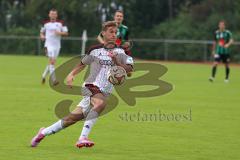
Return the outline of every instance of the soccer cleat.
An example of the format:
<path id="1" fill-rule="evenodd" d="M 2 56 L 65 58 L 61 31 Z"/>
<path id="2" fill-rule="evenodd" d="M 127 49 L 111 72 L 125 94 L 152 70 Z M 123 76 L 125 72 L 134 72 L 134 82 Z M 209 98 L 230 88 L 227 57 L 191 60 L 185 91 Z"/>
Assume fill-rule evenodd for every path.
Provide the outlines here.
<path id="1" fill-rule="evenodd" d="M 46 79 L 44 78 L 42 78 L 42 84 L 45 84 Z"/>
<path id="2" fill-rule="evenodd" d="M 78 140 L 76 144 L 76 147 L 80 148 L 85 147 L 90 147 L 94 146 L 94 142 L 91 141 L 87 138 L 82 138 Z"/>
<path id="3" fill-rule="evenodd" d="M 212 78 L 211 76 L 209 79 L 210 82 L 213 82 L 214 80 L 213 76 Z"/>
<path id="4" fill-rule="evenodd" d="M 36 136 L 32 139 L 31 143 L 31 147 L 36 147 L 44 138 L 46 136 L 41 133 L 44 128 L 41 128 Z"/>
<path id="5" fill-rule="evenodd" d="M 225 83 L 229 83 L 229 80 L 227 79 L 224 80 Z"/>

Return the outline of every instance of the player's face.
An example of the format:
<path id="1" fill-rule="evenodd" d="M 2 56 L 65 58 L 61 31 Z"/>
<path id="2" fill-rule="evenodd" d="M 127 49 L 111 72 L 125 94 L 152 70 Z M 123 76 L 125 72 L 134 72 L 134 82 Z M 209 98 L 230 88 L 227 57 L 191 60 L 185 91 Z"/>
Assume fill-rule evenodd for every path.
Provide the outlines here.
<path id="1" fill-rule="evenodd" d="M 223 22 L 219 22 L 219 28 L 220 30 L 224 30 L 225 28 L 225 23 Z"/>
<path id="2" fill-rule="evenodd" d="M 124 18 L 123 19 L 123 14 L 120 12 L 116 12 L 114 17 L 114 21 L 119 24 L 121 24 Z"/>
<path id="3" fill-rule="evenodd" d="M 50 20 L 56 20 L 58 16 L 58 15 L 57 11 L 51 11 L 50 10 L 49 15 Z"/>
<path id="4" fill-rule="evenodd" d="M 117 38 L 117 27 L 113 27 L 115 26 L 107 28 L 107 30 L 106 31 L 102 31 L 104 32 L 102 33 L 104 37 L 105 42 L 115 42 Z"/>

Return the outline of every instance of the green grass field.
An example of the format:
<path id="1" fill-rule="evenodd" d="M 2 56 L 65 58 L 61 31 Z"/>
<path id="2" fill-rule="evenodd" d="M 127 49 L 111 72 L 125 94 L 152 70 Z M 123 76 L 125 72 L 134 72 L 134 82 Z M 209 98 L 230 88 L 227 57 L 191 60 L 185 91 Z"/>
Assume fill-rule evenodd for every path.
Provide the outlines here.
<path id="1" fill-rule="evenodd" d="M 240 120 L 240 100 L 239 96 L 240 90 L 240 67 L 232 67 L 230 83 L 224 84 L 224 68 L 220 66 L 218 72 L 215 83 L 211 83 L 207 80 L 210 74 L 210 66 L 198 64 L 185 64 L 163 63 L 169 70 L 161 79 L 174 84 L 174 90 L 167 94 L 162 96 L 150 98 L 138 98 L 136 107 L 129 107 L 122 100 L 116 109 L 99 119 L 89 137 L 97 144 L 92 148 L 77 149 L 74 145 L 82 129 L 82 122 L 78 123 L 71 127 L 45 139 L 37 148 L 29 148 L 31 138 L 35 135 L 40 127 L 49 125 L 58 120 L 54 113 L 54 107 L 57 102 L 63 99 L 69 98 L 74 100 L 75 105 L 81 100 L 80 96 L 63 95 L 52 90 L 48 85 L 40 85 L 41 75 L 47 61 L 46 57 L 28 56 L 6 56 L 2 55 L 0 58 L 0 69 L 1 73 L 0 84 L 0 92 L 1 98 L 0 107 L 0 124 L 1 128 L 0 137 L 0 159 L 7 160 L 74 160 L 79 159 L 102 160 L 146 160 L 150 159 L 155 160 L 235 160 L 240 159 L 240 130 L 239 126 Z M 123 113 L 135 114 L 139 112 L 146 113 L 157 113 L 160 109 L 162 113 L 187 114 L 191 108 L 192 114 L 192 121 L 169 121 L 137 122 L 125 121 L 120 118 Z M 58 65 L 66 61 L 71 58 L 58 58 Z"/>

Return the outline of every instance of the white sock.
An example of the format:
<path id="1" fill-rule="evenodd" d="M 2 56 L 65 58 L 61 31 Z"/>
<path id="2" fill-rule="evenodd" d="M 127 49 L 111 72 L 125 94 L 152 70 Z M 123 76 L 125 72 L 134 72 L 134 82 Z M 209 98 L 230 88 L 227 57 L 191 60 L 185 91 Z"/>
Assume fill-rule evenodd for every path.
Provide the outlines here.
<path id="1" fill-rule="evenodd" d="M 42 134 L 44 134 L 46 136 L 56 133 L 63 129 L 62 122 L 62 120 L 60 120 L 58 121 L 52 125 L 48 127 L 43 130 L 42 129 Z"/>
<path id="2" fill-rule="evenodd" d="M 50 74 L 52 82 L 53 80 L 53 83 L 56 79 L 55 72 L 54 74 L 55 69 L 54 65 L 50 64 L 49 67 Z"/>
<path id="3" fill-rule="evenodd" d="M 88 136 L 93 126 L 96 122 L 98 118 L 98 113 L 96 111 L 92 110 L 88 113 L 88 114 L 86 118 L 86 122 L 85 120 L 82 131 L 80 136 L 80 140 L 82 138 L 88 138 Z"/>
<path id="4" fill-rule="evenodd" d="M 42 75 L 42 78 L 46 78 L 47 75 L 49 71 L 49 65 L 47 65 Z"/>

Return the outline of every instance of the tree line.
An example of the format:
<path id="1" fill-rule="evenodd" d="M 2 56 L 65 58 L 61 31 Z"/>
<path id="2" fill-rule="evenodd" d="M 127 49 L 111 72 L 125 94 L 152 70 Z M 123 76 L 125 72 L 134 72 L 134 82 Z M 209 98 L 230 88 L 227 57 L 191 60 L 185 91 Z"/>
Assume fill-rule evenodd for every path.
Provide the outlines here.
<path id="1" fill-rule="evenodd" d="M 213 33 L 217 28 L 218 21 L 222 19 L 226 20 L 228 28 L 233 32 L 234 38 L 236 41 L 238 39 L 240 24 L 239 22 L 240 18 L 240 2 L 232 0 L 166 0 L 162 1 L 156 0 L 76 0 L 41 0 L 0 0 L 0 19 L 0 35 L 38 35 L 41 24 L 42 21 L 48 18 L 48 11 L 52 8 L 56 8 L 59 12 L 59 17 L 65 21 L 70 31 L 70 36 L 81 36 L 83 30 L 87 29 L 89 37 L 94 37 L 100 32 L 101 24 L 104 20 L 111 20 L 115 11 L 119 9 L 123 10 L 125 15 L 125 19 L 124 23 L 130 28 L 130 37 L 135 38 L 148 38 L 171 39 L 192 39 L 209 40 L 213 39 Z M 162 46 L 150 46 L 137 44 L 133 50 L 136 50 L 135 55 L 144 58 L 160 58 L 156 55 L 148 54 L 149 50 L 154 50 L 158 55 L 158 52 L 162 52 Z M 171 48 L 172 55 L 176 52 L 177 56 L 182 55 L 178 51 L 187 52 L 193 52 L 198 50 L 197 48 L 191 47 L 182 48 L 180 46 Z M 66 50 L 70 50 L 73 46 L 69 43 L 66 47 Z M 235 47 L 234 50 L 234 54 L 239 49 Z"/>

